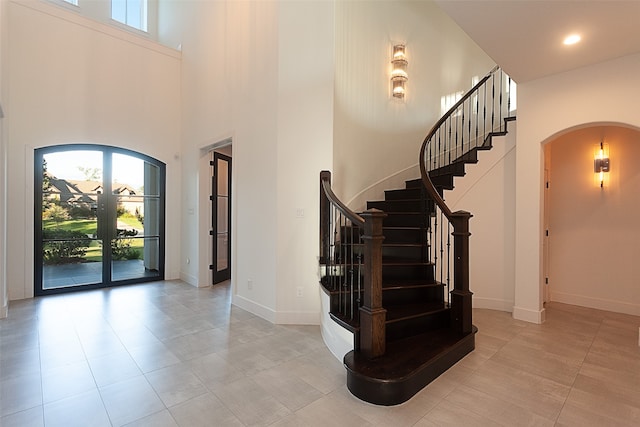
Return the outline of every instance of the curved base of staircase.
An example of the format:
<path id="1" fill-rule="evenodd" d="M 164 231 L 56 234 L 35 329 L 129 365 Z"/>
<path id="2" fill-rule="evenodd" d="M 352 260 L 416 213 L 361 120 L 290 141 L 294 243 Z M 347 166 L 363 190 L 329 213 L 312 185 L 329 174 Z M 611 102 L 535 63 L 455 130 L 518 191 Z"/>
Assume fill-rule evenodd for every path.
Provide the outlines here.
<path id="1" fill-rule="evenodd" d="M 379 405 L 396 405 L 406 401 L 473 350 L 475 346 L 475 335 L 477 329 L 474 325 L 472 332 L 465 335 L 452 334 L 451 330 L 447 329 L 433 331 L 394 342 L 387 343 L 385 355 L 370 361 L 354 350 L 344 356 L 344 364 L 347 370 L 347 387 L 353 395 L 364 401 Z"/>

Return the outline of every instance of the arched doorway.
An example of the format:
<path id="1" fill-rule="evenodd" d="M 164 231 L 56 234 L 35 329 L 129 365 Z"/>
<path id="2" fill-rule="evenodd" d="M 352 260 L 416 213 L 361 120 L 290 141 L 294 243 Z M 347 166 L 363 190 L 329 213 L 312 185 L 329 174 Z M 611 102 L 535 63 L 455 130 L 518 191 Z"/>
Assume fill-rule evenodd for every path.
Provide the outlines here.
<path id="1" fill-rule="evenodd" d="M 34 279 L 35 295 L 42 295 L 164 279 L 165 179 L 165 164 L 143 154 L 115 147 L 84 144 L 71 144 L 37 149 L 35 153 Z"/>
<path id="2" fill-rule="evenodd" d="M 567 130 L 547 142 L 544 147 L 545 169 L 549 171 L 545 186 L 544 216 L 545 220 L 545 281 L 549 285 L 548 300 L 612 311 L 635 314 L 640 306 L 640 295 L 637 291 L 637 279 L 640 269 L 637 258 L 640 253 L 640 233 L 635 214 L 638 208 L 637 190 L 640 186 L 640 175 L 635 160 L 640 154 L 640 130 L 623 124 L 595 123 Z M 610 171 L 606 173 L 602 184 L 594 169 L 594 159 L 602 142 L 610 147 Z"/>

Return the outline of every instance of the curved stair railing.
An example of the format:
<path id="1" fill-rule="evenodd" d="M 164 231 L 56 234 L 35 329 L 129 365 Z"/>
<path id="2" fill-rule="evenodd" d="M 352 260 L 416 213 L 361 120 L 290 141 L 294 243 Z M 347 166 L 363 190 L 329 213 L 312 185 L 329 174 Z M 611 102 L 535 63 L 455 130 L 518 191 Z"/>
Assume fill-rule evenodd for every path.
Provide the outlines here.
<path id="1" fill-rule="evenodd" d="M 443 195 L 443 189 L 453 189 L 453 176 L 464 176 L 466 163 L 477 163 L 479 150 L 490 150 L 493 136 L 505 135 L 507 131 L 507 122 L 515 119 L 515 112 L 511 110 L 515 87 L 511 79 L 497 66 L 454 104 L 450 109 L 432 128 L 423 142 L 419 157 L 421 178 L 428 195 L 436 205 L 435 213 L 429 213 L 432 258 L 436 264 L 437 274 L 448 284 L 453 276 L 453 288 L 450 299 L 452 328 L 458 333 L 465 334 L 472 332 L 471 298 L 472 294 L 469 289 L 469 221 L 472 216 L 469 212 L 462 211 L 452 212 L 445 202 Z"/>
<path id="2" fill-rule="evenodd" d="M 320 263 L 324 268 L 321 281 L 325 289 L 337 295 L 330 309 L 330 316 L 341 325 L 354 333 L 354 348 L 360 351 L 367 357 L 373 358 L 385 354 L 385 323 L 386 311 L 382 306 L 382 242 L 384 238 L 382 231 L 382 223 L 386 214 L 376 209 L 370 209 L 360 214 L 353 212 L 336 197 L 331 188 L 331 172 L 322 170 L 320 177 Z"/>
<path id="3" fill-rule="evenodd" d="M 447 304 L 450 308 L 452 333 L 463 335 L 472 333 L 471 312 L 471 293 L 469 289 L 469 220 L 473 215 L 463 211 L 452 212 L 445 202 L 443 195 L 445 189 L 453 189 L 453 176 L 464 176 L 465 163 L 477 163 L 477 152 L 491 148 L 492 137 L 506 134 L 507 121 L 516 119 L 512 109 L 513 85 L 510 78 L 497 66 L 458 101 L 435 125 L 428 134 L 421 147 L 419 160 L 422 186 L 422 219 L 425 237 L 423 242 L 426 261 L 434 264 L 436 278 L 450 294 Z M 322 171 L 320 175 L 320 247 L 321 283 L 330 296 L 330 315 L 339 324 L 354 333 L 354 350 L 370 359 L 384 355 L 386 346 L 385 327 L 387 312 L 382 303 L 382 262 L 383 220 L 388 215 L 377 209 L 371 209 L 359 214 L 349 209 L 332 191 L 330 171 Z"/>

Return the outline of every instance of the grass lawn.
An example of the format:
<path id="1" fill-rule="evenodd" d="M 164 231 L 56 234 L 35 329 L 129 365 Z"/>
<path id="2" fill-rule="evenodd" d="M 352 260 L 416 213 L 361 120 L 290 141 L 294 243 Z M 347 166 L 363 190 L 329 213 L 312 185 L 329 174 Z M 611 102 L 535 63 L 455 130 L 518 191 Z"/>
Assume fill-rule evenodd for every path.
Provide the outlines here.
<path id="1" fill-rule="evenodd" d="M 59 223 L 49 220 L 43 220 L 43 229 L 52 229 L 59 228 L 65 230 L 74 231 L 78 231 L 90 236 L 93 236 L 97 231 L 97 219 L 77 219 L 71 220 L 63 221 Z"/>
<path id="2" fill-rule="evenodd" d="M 129 214 L 125 214 L 119 217 L 118 216 L 118 221 L 122 222 L 135 229 L 143 229 L 143 224 L 133 215 Z"/>
<path id="3" fill-rule="evenodd" d="M 53 229 L 58 228 L 71 231 L 77 231 L 89 236 L 94 236 L 97 232 L 97 219 L 75 219 L 64 221 L 58 223 L 48 220 L 43 220 L 43 229 Z M 90 246 L 87 249 L 84 259 L 89 262 L 101 262 L 103 257 L 102 246 L 97 240 L 91 240 Z M 123 222 L 133 228 L 142 229 L 143 225 L 139 222 L 135 216 L 129 215 L 123 215 L 117 219 Z M 143 253 L 144 239 L 140 238 L 138 239 L 130 239 L 130 247 L 138 250 L 141 259 Z"/>

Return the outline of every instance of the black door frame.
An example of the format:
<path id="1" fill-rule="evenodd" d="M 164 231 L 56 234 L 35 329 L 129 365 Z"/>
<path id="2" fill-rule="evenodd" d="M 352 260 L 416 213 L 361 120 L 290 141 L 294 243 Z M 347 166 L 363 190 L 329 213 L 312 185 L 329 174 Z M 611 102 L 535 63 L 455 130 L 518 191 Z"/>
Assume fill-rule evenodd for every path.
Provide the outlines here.
<path id="1" fill-rule="evenodd" d="M 213 168 L 212 185 L 212 193 L 210 197 L 212 204 L 212 227 L 211 231 L 213 251 L 212 252 L 212 264 L 209 266 L 213 273 L 213 285 L 231 279 L 231 232 L 232 228 L 231 209 L 232 191 L 231 193 L 232 181 L 232 158 L 219 152 L 214 151 L 214 157 L 210 164 Z M 227 231 L 224 233 L 220 233 L 218 229 L 218 201 L 219 197 L 225 197 L 218 194 L 218 180 L 219 174 L 218 165 L 218 161 L 222 161 L 227 162 L 227 214 Z M 217 266 L 218 258 L 218 235 L 221 234 L 227 234 L 227 243 L 226 247 L 227 255 L 227 267 L 222 270 L 218 270 Z"/>
<path id="2" fill-rule="evenodd" d="M 113 286 L 164 280 L 165 274 L 165 234 L 166 226 L 165 222 L 166 204 L 165 196 L 166 188 L 166 164 L 151 157 L 135 151 L 112 146 L 93 144 L 64 144 L 34 149 L 34 294 L 38 296 L 109 287 Z M 81 150 L 101 151 L 103 158 L 103 196 L 112 195 L 112 154 L 122 154 L 137 158 L 158 167 L 159 173 L 159 232 L 158 236 L 159 243 L 158 254 L 159 258 L 158 275 L 151 277 L 142 277 L 112 281 L 111 268 L 112 262 L 111 251 L 103 249 L 102 268 L 102 282 L 48 289 L 43 289 L 43 235 L 42 231 L 43 179 L 43 163 L 44 155 L 51 153 L 69 151 L 79 151 Z M 96 232 L 103 235 L 103 248 L 110 248 L 109 236 L 116 236 L 114 231 L 115 221 L 102 217 L 107 230 L 100 230 Z M 101 209 L 106 213 L 116 211 L 113 197 L 98 198 L 98 215 L 99 219 Z"/>

